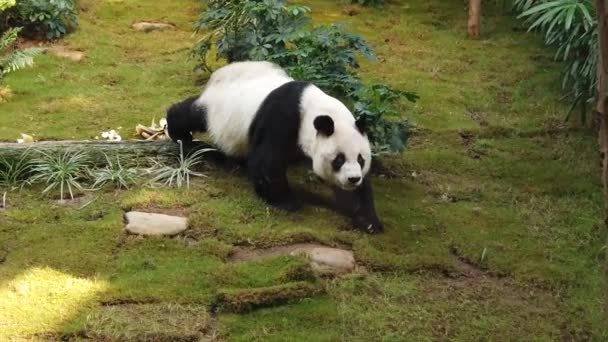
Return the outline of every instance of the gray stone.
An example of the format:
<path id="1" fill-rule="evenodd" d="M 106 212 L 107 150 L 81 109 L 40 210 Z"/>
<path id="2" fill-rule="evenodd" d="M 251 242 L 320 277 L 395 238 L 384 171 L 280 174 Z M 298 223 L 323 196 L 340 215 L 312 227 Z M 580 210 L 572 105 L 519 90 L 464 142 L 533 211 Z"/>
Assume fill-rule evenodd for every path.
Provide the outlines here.
<path id="1" fill-rule="evenodd" d="M 295 250 L 290 254 L 294 255 L 303 254 L 310 260 L 311 266 L 315 272 L 325 274 L 332 274 L 337 275 L 352 272 L 355 267 L 355 260 L 352 251 L 327 247 L 315 247 L 313 248 L 304 248 Z"/>
<path id="2" fill-rule="evenodd" d="M 139 22 L 132 25 L 132 28 L 138 31 L 147 32 L 157 31 L 161 31 L 170 29 L 174 29 L 174 26 L 170 24 L 163 23 L 143 22 Z"/>
<path id="3" fill-rule="evenodd" d="M 149 213 L 132 211 L 125 214 L 127 222 L 126 230 L 134 234 L 147 235 L 175 235 L 187 229 L 188 227 L 188 222 L 187 218 L 153 213 Z"/>

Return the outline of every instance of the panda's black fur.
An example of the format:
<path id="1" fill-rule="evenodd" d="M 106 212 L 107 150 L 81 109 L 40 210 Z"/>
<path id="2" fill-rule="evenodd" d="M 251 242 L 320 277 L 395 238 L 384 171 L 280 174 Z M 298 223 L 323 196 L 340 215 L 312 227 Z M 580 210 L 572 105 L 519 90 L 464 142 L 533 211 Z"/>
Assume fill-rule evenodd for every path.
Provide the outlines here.
<path id="1" fill-rule="evenodd" d="M 305 155 L 300 145 L 301 126 L 305 115 L 301 110 L 304 92 L 312 86 L 309 82 L 286 80 L 283 84 L 273 89 L 264 97 L 250 122 L 247 134 L 248 151 L 245 156 L 248 172 L 257 194 L 271 205 L 290 211 L 300 209 L 300 202 L 293 193 L 288 183 L 286 171 L 289 165 L 294 161 Z M 167 112 L 167 134 L 175 141 L 180 140 L 186 144 L 192 140 L 192 132 L 207 132 L 210 126 L 208 114 L 209 108 L 200 100 L 206 92 L 204 90 L 202 96 L 190 97 L 170 107 Z M 367 174 L 356 188 L 349 191 L 333 185 L 337 204 L 352 217 L 355 226 L 371 233 L 383 231 L 383 226 L 376 214 L 369 173 Z M 320 115 L 314 118 L 315 134 L 330 136 L 334 133 L 334 120 L 329 116 Z M 356 128 L 364 135 L 364 126 L 361 122 L 356 122 Z M 215 81 L 212 77 L 209 82 L 222 82 L 222 79 Z M 238 97 L 233 101 L 239 101 Z"/>

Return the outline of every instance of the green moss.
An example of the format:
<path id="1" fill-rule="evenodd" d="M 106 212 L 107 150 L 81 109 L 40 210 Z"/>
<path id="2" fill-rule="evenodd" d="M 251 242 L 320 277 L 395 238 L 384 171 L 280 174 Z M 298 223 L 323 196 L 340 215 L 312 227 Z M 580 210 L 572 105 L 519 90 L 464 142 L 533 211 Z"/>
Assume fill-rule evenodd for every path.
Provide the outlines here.
<path id="1" fill-rule="evenodd" d="M 211 317 L 206 306 L 197 305 L 161 304 L 126 304 L 122 305 L 111 305 L 98 307 L 84 318 L 80 325 L 74 323 L 75 332 L 86 335 L 90 339 L 109 340 L 193 340 L 204 337 L 207 332 L 211 331 Z"/>
<path id="2" fill-rule="evenodd" d="M 307 282 L 294 282 L 270 287 L 241 289 L 221 290 L 217 295 L 214 304 L 215 308 L 220 311 L 241 313 L 251 311 L 252 309 L 297 301 L 303 298 L 313 297 L 324 291 L 319 287 Z"/>

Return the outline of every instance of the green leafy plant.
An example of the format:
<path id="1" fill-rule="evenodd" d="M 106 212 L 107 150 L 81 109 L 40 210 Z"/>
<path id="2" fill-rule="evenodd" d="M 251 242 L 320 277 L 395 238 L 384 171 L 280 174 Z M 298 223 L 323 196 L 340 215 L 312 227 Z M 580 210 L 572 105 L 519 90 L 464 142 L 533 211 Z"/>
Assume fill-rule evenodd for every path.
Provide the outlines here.
<path id="1" fill-rule="evenodd" d="M 33 65 L 33 57 L 41 52 L 41 50 L 37 48 L 19 49 L 15 48 L 15 44 L 19 33 L 22 30 L 19 28 L 12 28 L 3 33 L 3 34 L 0 38 L 0 82 L 6 74 Z"/>
<path id="2" fill-rule="evenodd" d="M 519 18 L 525 18 L 530 30 L 538 30 L 543 34 L 546 45 L 556 48 L 555 59 L 565 63 L 562 84 L 572 99 L 572 107 L 568 115 L 578 106 L 581 110 L 581 120 L 586 121 L 587 104 L 595 102 L 597 79 L 598 31 L 594 5 L 592 0 L 515 0 L 515 8 L 521 12 Z"/>
<path id="3" fill-rule="evenodd" d="M 82 151 L 77 151 L 67 150 L 62 153 L 56 153 L 40 151 L 40 157 L 34 159 L 32 170 L 33 175 L 30 180 L 31 183 L 42 182 L 48 186 L 43 190 L 43 194 L 59 189 L 60 195 L 60 200 L 64 201 L 66 190 L 72 200 L 74 198 L 74 190 L 83 191 L 84 188 L 83 183 L 87 178 L 88 174 L 89 161 L 87 155 Z"/>
<path id="4" fill-rule="evenodd" d="M 0 158 L 0 188 L 7 190 L 12 190 L 21 188 L 28 183 L 28 177 L 32 174 L 33 161 L 29 150 L 22 154 L 17 158 L 12 158 L 4 157 Z"/>
<path id="5" fill-rule="evenodd" d="M 250 0 L 206 0 L 207 9 L 199 18 L 195 26 L 197 32 L 206 32 L 194 48 L 194 54 L 199 58 L 201 68 L 209 70 L 207 59 L 213 45 L 217 46 L 217 57 L 224 58 L 230 62 L 246 60 L 260 60 L 265 58 L 281 44 L 284 48 L 287 43 L 300 34 L 300 30 L 312 20 L 304 15 L 310 12 L 310 8 L 303 6 L 287 6 L 285 1 L 277 0 L 254 1 Z"/>
<path id="6" fill-rule="evenodd" d="M 104 154 L 106 160 L 106 164 L 104 168 L 92 170 L 91 174 L 94 180 L 93 188 L 97 188 L 102 187 L 108 184 L 112 184 L 117 189 L 128 189 L 130 185 L 135 184 L 137 180 L 138 173 L 136 168 L 127 168 L 123 166 L 118 156 L 117 155 L 114 162 L 108 155 Z"/>
<path id="7" fill-rule="evenodd" d="M 363 56 L 371 61 L 376 59 L 374 51 L 362 37 L 348 32 L 342 25 L 330 25 L 310 26 L 311 19 L 307 15 L 311 8 L 300 6 L 288 6 L 285 0 L 231 0 L 227 1 L 209 0 L 206 2 L 208 8 L 200 17 L 197 23 L 197 31 L 206 32 L 192 52 L 199 60 L 199 68 L 209 70 L 208 58 L 214 46 L 217 50 L 216 57 L 225 59 L 229 62 L 245 60 L 267 60 L 282 66 L 293 78 L 312 82 L 334 96 L 359 107 L 354 112 L 356 116 L 364 113 L 374 134 L 370 136 L 377 153 L 398 152 L 405 148 L 408 124 L 407 120 L 402 120 L 394 104 L 403 96 L 390 97 L 381 107 L 374 97 L 378 96 L 376 90 L 367 89 L 355 71 L 359 66 L 358 57 Z M 412 96 L 406 98 L 414 102 L 418 97 Z M 393 116 L 391 121 L 387 116 Z"/>
<path id="8" fill-rule="evenodd" d="M 196 151 L 188 155 L 184 154 L 182 141 L 178 141 L 180 148 L 179 154 L 177 159 L 177 163 L 173 164 L 169 164 L 164 162 L 152 159 L 152 166 L 148 169 L 148 173 L 152 175 L 151 184 L 156 185 L 158 184 L 162 186 L 182 188 L 183 187 L 190 188 L 190 176 L 201 177 L 206 177 L 204 174 L 194 171 L 195 167 L 203 162 L 202 156 L 206 153 L 215 150 L 209 148 L 196 150 Z"/>
<path id="9" fill-rule="evenodd" d="M 373 50 L 365 40 L 359 36 L 347 32 L 342 25 L 322 25 L 309 30 L 302 31 L 291 42 L 287 42 L 285 47 L 278 46 L 266 58 L 284 67 L 293 78 L 309 81 L 338 97 L 349 98 L 363 85 L 355 70 L 359 68 L 358 55 L 362 55 L 370 60 L 375 60 L 376 56 Z"/>
<path id="10" fill-rule="evenodd" d="M 20 0 L 13 6 L 2 12 L 0 16 L 0 26 L 4 29 L 11 27 L 23 27 L 25 34 L 32 36 L 41 36 L 50 39 L 60 38 L 74 28 L 78 26 L 78 19 L 74 0 Z"/>
<path id="11" fill-rule="evenodd" d="M 14 6 L 16 4 L 16 0 L 0 0 L 0 11 L 3 11 L 9 8 Z"/>
<path id="12" fill-rule="evenodd" d="M 374 153 L 379 154 L 403 150 L 409 137 L 410 130 L 407 121 L 402 120 L 392 121 L 387 120 L 387 118 L 399 118 L 399 114 L 396 109 L 393 103 L 399 99 L 405 99 L 411 102 L 415 102 L 419 98 L 417 94 L 411 92 L 395 90 L 385 85 L 375 85 L 370 87 L 363 87 L 358 90 L 354 96 L 357 100 L 354 104 L 354 113 L 358 118 L 363 118 L 369 128 L 368 135 L 372 144 Z"/>

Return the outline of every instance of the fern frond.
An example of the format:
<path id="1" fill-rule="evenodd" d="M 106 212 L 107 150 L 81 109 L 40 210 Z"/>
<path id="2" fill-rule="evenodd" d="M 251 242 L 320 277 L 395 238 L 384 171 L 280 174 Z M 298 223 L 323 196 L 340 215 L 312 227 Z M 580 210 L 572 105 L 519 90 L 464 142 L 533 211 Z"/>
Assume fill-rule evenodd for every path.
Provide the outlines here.
<path id="1" fill-rule="evenodd" d="M 34 65 L 33 57 L 38 54 L 42 51 L 42 49 L 36 48 L 27 48 L 29 49 L 17 50 L 6 56 L 0 59 L 0 65 L 2 70 L 2 74 L 5 74 Z"/>
<path id="2" fill-rule="evenodd" d="M 0 52 L 2 52 L 7 48 L 13 45 L 17 39 L 18 35 L 22 28 L 12 28 L 3 33 L 0 39 Z"/>

